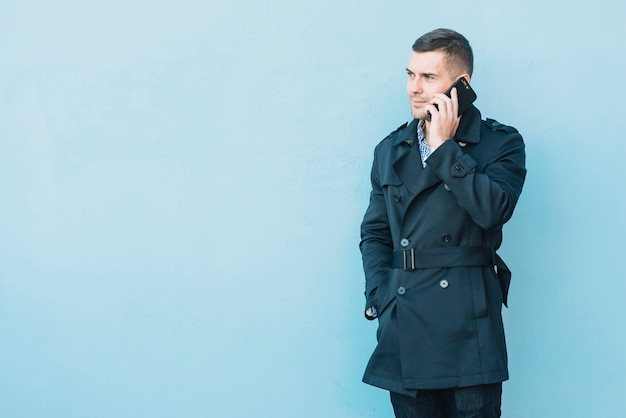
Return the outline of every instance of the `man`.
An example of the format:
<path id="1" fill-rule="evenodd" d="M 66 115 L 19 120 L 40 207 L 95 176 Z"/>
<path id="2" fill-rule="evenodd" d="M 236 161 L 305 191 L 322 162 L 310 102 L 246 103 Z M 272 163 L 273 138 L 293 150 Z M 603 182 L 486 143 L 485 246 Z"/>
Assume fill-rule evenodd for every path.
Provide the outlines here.
<path id="1" fill-rule="evenodd" d="M 458 91 L 452 89 L 449 97 L 443 93 L 461 76 L 469 83 L 473 69 L 473 54 L 468 41 L 456 31 L 437 29 L 418 38 L 409 59 L 407 88 L 413 120 L 393 132 L 376 146 L 371 176 L 372 188 L 369 206 L 362 221 L 360 246 L 366 279 L 366 318 L 378 319 L 377 344 L 365 371 L 364 382 L 390 391 L 395 417 L 500 417 L 502 382 L 508 379 L 507 358 L 501 311 L 506 302 L 510 273 L 496 252 L 502 241 L 502 225 L 510 219 L 520 195 L 526 174 L 524 142 L 517 130 L 489 119 L 482 121 L 480 112 L 473 106 L 458 116 Z"/>

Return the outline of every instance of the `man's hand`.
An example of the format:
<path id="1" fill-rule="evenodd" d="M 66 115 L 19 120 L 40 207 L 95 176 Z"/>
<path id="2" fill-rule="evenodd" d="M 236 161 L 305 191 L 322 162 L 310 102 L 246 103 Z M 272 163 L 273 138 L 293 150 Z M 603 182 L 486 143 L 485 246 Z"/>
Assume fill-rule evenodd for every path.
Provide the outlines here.
<path id="1" fill-rule="evenodd" d="M 378 317 L 378 313 L 376 307 L 372 306 L 369 306 L 365 311 L 365 315 L 366 319 L 371 320 L 373 320 L 377 318 Z"/>
<path id="2" fill-rule="evenodd" d="M 459 125 L 460 119 L 458 115 L 458 98 L 457 89 L 453 88 L 451 92 L 451 98 L 442 93 L 436 94 L 426 108 L 431 113 L 431 120 L 427 128 L 428 142 L 433 149 L 437 148 L 447 140 L 454 136 Z M 437 107 L 434 106 L 436 103 Z"/>

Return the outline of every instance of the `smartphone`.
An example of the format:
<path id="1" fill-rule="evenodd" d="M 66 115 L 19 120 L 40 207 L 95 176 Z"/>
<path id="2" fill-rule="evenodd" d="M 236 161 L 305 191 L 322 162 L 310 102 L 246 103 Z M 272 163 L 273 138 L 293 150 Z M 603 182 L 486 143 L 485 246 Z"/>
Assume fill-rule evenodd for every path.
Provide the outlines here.
<path id="1" fill-rule="evenodd" d="M 465 78 L 461 77 L 444 93 L 449 97 L 451 97 L 451 90 L 456 87 L 457 91 L 458 101 L 458 114 L 459 116 L 467 110 L 477 98 L 476 94 L 469 84 Z"/>
<path id="2" fill-rule="evenodd" d="M 476 100 L 477 96 L 476 94 L 465 78 L 461 77 L 444 93 L 449 97 L 451 97 L 451 91 L 453 88 L 457 88 L 458 104 L 458 114 L 459 116 L 465 112 L 472 104 Z M 436 104 L 434 106 L 438 108 Z"/>

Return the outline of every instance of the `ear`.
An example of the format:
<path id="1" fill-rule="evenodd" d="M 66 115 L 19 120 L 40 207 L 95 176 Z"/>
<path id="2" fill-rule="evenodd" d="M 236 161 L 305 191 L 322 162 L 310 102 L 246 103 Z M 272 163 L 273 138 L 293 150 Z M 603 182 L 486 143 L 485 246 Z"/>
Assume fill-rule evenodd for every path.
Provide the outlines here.
<path id="1" fill-rule="evenodd" d="M 465 80 L 469 83 L 470 83 L 470 78 L 472 78 L 468 75 L 470 74 L 464 73 L 460 75 L 457 79 L 462 77 L 466 79 Z"/>

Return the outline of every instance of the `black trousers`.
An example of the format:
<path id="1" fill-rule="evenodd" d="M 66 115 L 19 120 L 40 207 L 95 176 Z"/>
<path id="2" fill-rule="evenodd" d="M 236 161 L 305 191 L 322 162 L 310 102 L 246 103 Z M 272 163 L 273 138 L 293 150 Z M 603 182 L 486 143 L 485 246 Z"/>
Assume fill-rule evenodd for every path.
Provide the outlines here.
<path id="1" fill-rule="evenodd" d="M 501 414 L 502 383 L 458 388 L 432 390 L 418 390 L 416 397 L 390 392 L 391 401 L 396 418 L 499 418 Z"/>

